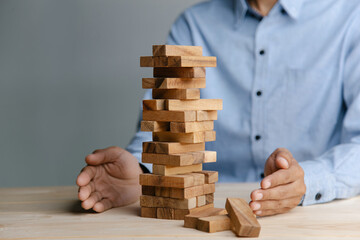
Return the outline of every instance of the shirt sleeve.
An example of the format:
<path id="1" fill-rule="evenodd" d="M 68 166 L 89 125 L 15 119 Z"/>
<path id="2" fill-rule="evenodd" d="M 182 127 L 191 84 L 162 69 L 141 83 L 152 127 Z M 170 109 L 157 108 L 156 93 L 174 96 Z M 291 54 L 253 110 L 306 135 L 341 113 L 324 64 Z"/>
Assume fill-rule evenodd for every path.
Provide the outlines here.
<path id="1" fill-rule="evenodd" d="M 360 194 L 360 34 L 357 28 L 360 21 L 356 21 L 349 30 L 348 42 L 346 43 L 347 54 L 344 58 L 343 63 L 343 83 L 343 98 L 346 111 L 343 119 L 342 128 L 341 144 L 334 147 L 316 159 L 305 161 L 300 163 L 305 173 L 305 182 L 307 189 L 303 202 L 303 206 L 319 203 L 329 202 L 335 199 L 342 199 L 354 196 Z"/>
<path id="2" fill-rule="evenodd" d="M 192 45 L 191 35 L 189 26 L 187 21 L 186 12 L 185 12 L 176 20 L 172 27 L 167 40 L 167 44 L 172 45 Z M 150 173 L 152 169 L 152 164 L 141 163 L 142 142 L 148 141 L 152 141 L 152 136 L 150 132 L 144 132 L 140 131 L 140 123 L 142 119 L 142 115 L 140 111 L 139 117 L 137 131 L 135 135 L 130 142 L 126 149 L 128 151 L 136 157 L 141 165 L 140 165 L 144 172 L 145 172 L 147 168 Z M 144 95 L 143 99 L 151 99 L 151 90 L 147 90 Z"/>

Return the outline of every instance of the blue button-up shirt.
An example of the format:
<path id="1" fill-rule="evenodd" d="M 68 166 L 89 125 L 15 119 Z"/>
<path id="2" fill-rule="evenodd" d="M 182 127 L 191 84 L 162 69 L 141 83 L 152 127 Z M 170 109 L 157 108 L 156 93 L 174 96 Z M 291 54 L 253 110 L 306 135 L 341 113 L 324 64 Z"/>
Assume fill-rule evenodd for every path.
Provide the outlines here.
<path id="1" fill-rule="evenodd" d="M 278 147 L 284 147 L 290 150 L 305 171 L 306 192 L 303 205 L 325 202 L 338 198 L 347 198 L 360 193 L 360 0 L 329 0 L 325 1 L 299 0 L 280 0 L 266 17 L 262 17 L 250 8 L 245 0 L 215 0 L 199 4 L 185 11 L 174 24 L 169 35 L 168 43 L 179 45 L 198 45 L 203 47 L 204 55 L 217 57 L 218 64 L 217 68 L 207 68 L 207 87 L 201 90 L 201 98 L 223 98 L 224 109 L 220 111 L 215 126 L 217 133 L 217 140 L 206 144 L 208 150 L 218 151 L 218 161 L 214 163 L 204 164 L 204 168 L 219 171 L 220 181 L 260 181 L 267 157 Z M 142 141 L 151 141 L 151 133 L 138 132 L 127 149 L 140 159 Z M 145 98 L 151 98 L 151 93 L 147 92 Z"/>

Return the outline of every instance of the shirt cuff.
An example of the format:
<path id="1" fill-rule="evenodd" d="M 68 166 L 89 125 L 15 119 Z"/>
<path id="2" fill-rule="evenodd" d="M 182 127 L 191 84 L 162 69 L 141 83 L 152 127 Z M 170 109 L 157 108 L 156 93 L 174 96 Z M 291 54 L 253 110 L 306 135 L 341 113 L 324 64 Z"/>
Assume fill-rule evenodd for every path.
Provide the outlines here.
<path id="1" fill-rule="evenodd" d="M 336 180 L 332 173 L 327 170 L 321 161 L 304 161 L 299 163 L 303 169 L 305 174 L 304 179 L 306 187 L 306 192 L 304 196 L 303 200 L 301 204 L 304 206 L 321 203 L 332 201 L 336 198 L 336 191 L 335 186 Z"/>

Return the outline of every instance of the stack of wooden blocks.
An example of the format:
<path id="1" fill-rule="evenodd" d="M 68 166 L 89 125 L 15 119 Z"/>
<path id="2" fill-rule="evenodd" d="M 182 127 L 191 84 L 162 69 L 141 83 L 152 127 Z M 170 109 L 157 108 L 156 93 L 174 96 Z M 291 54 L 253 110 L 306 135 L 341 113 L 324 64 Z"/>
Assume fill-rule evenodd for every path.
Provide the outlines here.
<path id="1" fill-rule="evenodd" d="M 153 141 L 143 143 L 142 163 L 153 163 L 152 174 L 140 174 L 140 182 L 142 189 L 142 195 L 140 199 L 141 211 L 141 216 L 154 218 L 183 220 L 187 214 L 194 214 L 203 210 L 213 208 L 213 203 L 215 188 L 215 183 L 218 179 L 218 173 L 214 171 L 202 171 L 202 163 L 216 162 L 216 151 L 205 151 L 205 142 L 215 141 L 214 121 L 217 117 L 217 110 L 222 110 L 222 99 L 200 99 L 200 88 L 206 88 L 205 67 L 216 67 L 216 57 L 208 57 L 202 56 L 202 48 L 197 46 L 153 45 L 153 56 L 140 57 L 140 67 L 153 67 L 153 78 L 142 78 L 142 88 L 152 89 L 152 100 L 143 100 L 143 120 L 141 124 L 141 131 L 152 131 Z"/>

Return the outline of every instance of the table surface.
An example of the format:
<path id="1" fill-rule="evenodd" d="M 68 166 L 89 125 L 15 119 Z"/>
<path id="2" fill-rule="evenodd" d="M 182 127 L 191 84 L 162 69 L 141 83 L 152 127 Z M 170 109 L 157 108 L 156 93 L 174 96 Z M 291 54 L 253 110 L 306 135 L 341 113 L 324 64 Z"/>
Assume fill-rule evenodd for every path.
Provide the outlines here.
<path id="1" fill-rule="evenodd" d="M 230 231 L 209 234 L 193 229 L 183 228 L 183 221 L 177 220 L 166 220 L 143 218 L 139 217 L 140 211 L 139 202 L 126 207 L 112 209 L 100 214 L 82 210 L 77 199 L 77 188 L 73 186 L 65 187 L 10 188 L 0 189 L 0 239 L 169 239 L 173 238 L 184 239 L 223 239 L 236 238 L 234 234 Z M 258 218 L 262 227 L 259 239 L 360 239 L 360 196 L 346 200 L 338 200 L 330 203 L 304 207 L 297 207 L 287 214 Z M 258 183 L 240 184 L 216 184 L 215 207 L 223 207 L 227 197 L 240 197 L 249 200 L 249 195 L 252 190 L 258 187 Z"/>

